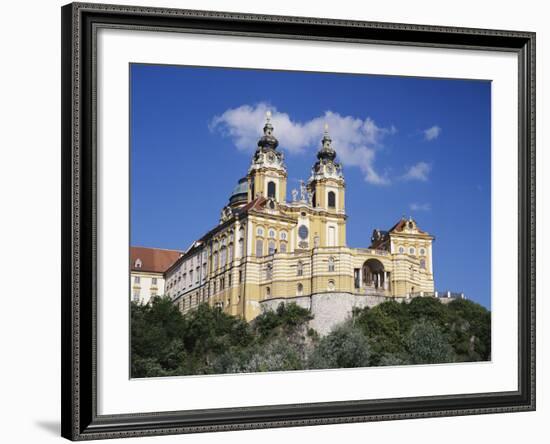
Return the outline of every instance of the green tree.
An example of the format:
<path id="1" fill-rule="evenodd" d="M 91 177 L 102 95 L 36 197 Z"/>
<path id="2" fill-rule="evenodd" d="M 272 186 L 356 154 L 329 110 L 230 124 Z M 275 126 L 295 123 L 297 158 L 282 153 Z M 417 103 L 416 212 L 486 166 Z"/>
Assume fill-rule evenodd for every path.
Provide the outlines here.
<path id="1" fill-rule="evenodd" d="M 371 365 L 379 365 L 382 358 L 385 354 L 400 354 L 404 349 L 402 338 L 401 328 L 410 324 L 407 317 L 407 313 L 399 302 L 385 302 L 371 309 L 367 308 L 356 312 L 352 322 L 355 326 L 359 328 L 368 339 L 371 347 Z"/>
<path id="2" fill-rule="evenodd" d="M 345 324 L 335 329 L 328 335 L 321 339 L 311 355 L 309 361 L 309 367 L 318 369 L 331 368 L 341 368 L 364 367 L 369 366 L 370 349 L 369 344 L 367 339 L 360 329 L 349 324 Z"/>
<path id="3" fill-rule="evenodd" d="M 423 319 L 413 324 L 405 340 L 405 344 L 411 364 L 428 364 L 452 362 L 454 357 L 453 349 L 449 342 L 447 337 L 440 328 L 434 322 Z"/>
<path id="4" fill-rule="evenodd" d="M 461 361 L 468 361 L 491 360 L 491 313 L 484 307 L 472 301 L 463 299 L 457 299 L 449 303 L 447 307 L 449 314 L 448 332 L 451 343 L 457 355 L 457 359 Z"/>
<path id="5" fill-rule="evenodd" d="M 185 322 L 180 313 L 169 299 L 157 297 L 148 305 L 131 303 L 131 349 L 132 377 L 145 377 L 178 374 L 179 365 L 186 355 L 182 338 L 185 327 Z"/>

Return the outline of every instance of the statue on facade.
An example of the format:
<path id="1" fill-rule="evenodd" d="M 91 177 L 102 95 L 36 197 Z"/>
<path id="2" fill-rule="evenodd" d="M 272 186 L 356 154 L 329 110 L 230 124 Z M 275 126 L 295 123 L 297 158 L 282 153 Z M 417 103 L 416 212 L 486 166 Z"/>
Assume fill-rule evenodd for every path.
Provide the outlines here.
<path id="1" fill-rule="evenodd" d="M 303 180 L 300 180 L 300 200 L 303 202 L 307 201 L 307 192 L 305 184 Z"/>

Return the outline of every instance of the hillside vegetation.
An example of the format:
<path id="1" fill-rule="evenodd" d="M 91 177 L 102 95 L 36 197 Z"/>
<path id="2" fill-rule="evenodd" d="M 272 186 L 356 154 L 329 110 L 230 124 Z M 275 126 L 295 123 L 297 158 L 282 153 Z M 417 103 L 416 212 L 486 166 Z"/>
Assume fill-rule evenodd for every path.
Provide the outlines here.
<path id="1" fill-rule="evenodd" d="M 480 305 L 468 300 L 455 300 L 445 305 L 433 298 L 415 298 L 410 303 L 386 302 L 375 307 L 355 310 L 350 320 L 338 326 L 328 335 L 322 338 L 307 325 L 312 318 L 310 312 L 294 304 L 281 304 L 276 311 L 263 313 L 250 323 L 224 313 L 219 309 L 204 304 L 183 316 L 169 299 L 156 297 L 149 305 L 131 304 L 131 346 L 132 378 L 165 376 L 320 369 L 478 361 L 490 360 L 490 312 Z"/>

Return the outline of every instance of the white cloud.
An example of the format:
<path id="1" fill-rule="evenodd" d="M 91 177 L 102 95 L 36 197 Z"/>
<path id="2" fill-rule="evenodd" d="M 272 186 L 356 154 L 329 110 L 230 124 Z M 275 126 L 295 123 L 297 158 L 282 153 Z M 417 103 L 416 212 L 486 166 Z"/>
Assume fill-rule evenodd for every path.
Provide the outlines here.
<path id="1" fill-rule="evenodd" d="M 440 134 L 442 130 L 439 126 L 435 125 L 430 128 L 423 130 L 424 138 L 425 140 L 430 141 L 436 139 Z"/>
<path id="2" fill-rule="evenodd" d="M 418 162 L 418 163 L 408 168 L 407 172 L 402 176 L 402 180 L 413 180 L 426 181 L 428 180 L 428 176 L 431 170 L 431 165 L 425 162 Z"/>
<path id="3" fill-rule="evenodd" d="M 209 127 L 211 131 L 217 131 L 226 136 L 232 138 L 237 148 L 241 150 L 252 151 L 256 148 L 265 120 L 265 114 L 269 109 L 272 113 L 272 121 L 274 128 L 274 134 L 279 141 L 281 149 L 285 150 L 290 153 L 300 153 L 309 150 L 315 153 L 320 146 L 325 123 L 329 124 L 329 130 L 338 158 L 344 166 L 358 166 L 363 173 L 366 181 L 376 185 L 386 185 L 390 183 L 387 173 L 380 173 L 374 166 L 377 149 L 381 147 L 381 141 L 385 135 L 395 134 L 397 130 L 394 126 L 387 128 L 380 127 L 370 118 L 363 119 L 350 116 L 343 116 L 335 112 L 327 111 L 322 115 L 305 122 L 293 121 L 287 113 L 280 112 L 275 108 L 266 103 L 260 103 L 253 106 L 245 105 L 227 110 L 220 115 L 214 117 L 210 123 Z"/>
<path id="4" fill-rule="evenodd" d="M 430 211 L 431 209 L 431 205 L 428 203 L 411 203 L 409 206 L 409 208 L 413 211 Z"/>

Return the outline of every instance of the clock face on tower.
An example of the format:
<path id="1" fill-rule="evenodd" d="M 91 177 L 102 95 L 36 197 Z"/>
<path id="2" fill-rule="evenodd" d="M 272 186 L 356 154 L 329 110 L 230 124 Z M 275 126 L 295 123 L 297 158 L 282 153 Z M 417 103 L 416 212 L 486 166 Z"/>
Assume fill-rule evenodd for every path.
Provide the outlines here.
<path id="1" fill-rule="evenodd" d="M 307 239 L 309 234 L 308 229 L 305 225 L 301 225 L 298 229 L 298 234 L 301 239 Z"/>

